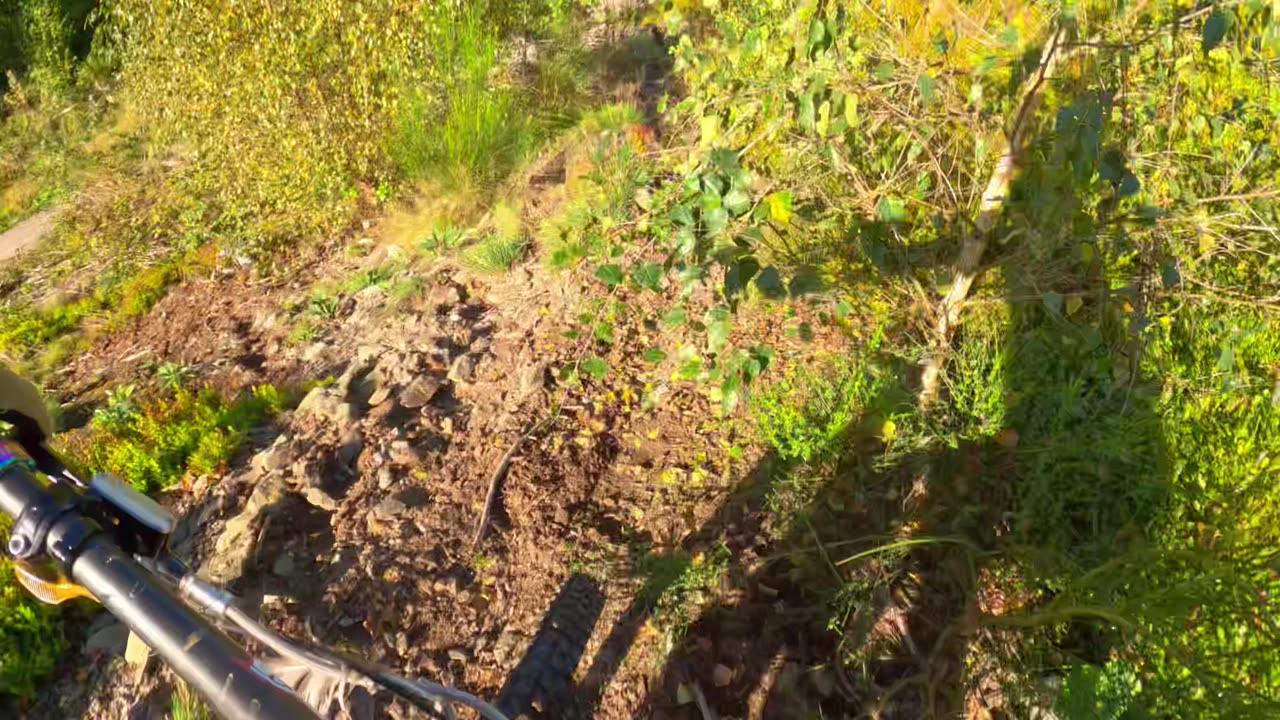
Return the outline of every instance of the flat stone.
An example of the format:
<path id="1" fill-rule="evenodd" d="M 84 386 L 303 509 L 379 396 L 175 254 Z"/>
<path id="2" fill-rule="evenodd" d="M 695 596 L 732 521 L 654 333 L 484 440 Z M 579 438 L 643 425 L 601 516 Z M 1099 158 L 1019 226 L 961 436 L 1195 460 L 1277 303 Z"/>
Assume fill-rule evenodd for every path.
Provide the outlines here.
<path id="1" fill-rule="evenodd" d="M 205 562 L 199 575 L 212 582 L 225 584 L 240 577 L 243 572 L 243 566 L 256 544 L 256 526 L 261 516 L 284 500 L 288 492 L 284 479 L 273 474 L 260 480 L 240 513 L 228 520 L 222 533 L 215 543 L 215 551 Z"/>
<path id="2" fill-rule="evenodd" d="M 378 503 L 373 509 L 373 516 L 384 519 L 393 517 L 406 511 L 408 508 L 405 503 L 394 496 L 389 496 Z"/>
<path id="3" fill-rule="evenodd" d="M 448 379 L 458 384 L 470 383 L 474 378 L 476 363 L 476 355 L 469 353 L 464 353 L 454 360 L 450 368 L 448 375 Z"/>
<path id="4" fill-rule="evenodd" d="M 420 408 L 428 404 L 432 400 L 443 385 L 443 381 L 434 375 L 421 375 L 414 379 L 401 393 L 399 399 L 400 404 L 406 408 L 413 409 Z"/>
<path id="5" fill-rule="evenodd" d="M 312 505 L 316 507 L 331 512 L 338 510 L 338 501 L 329 494 L 320 488 L 313 485 L 304 488 L 302 492 L 303 497 Z"/>
<path id="6" fill-rule="evenodd" d="M 85 642 L 83 652 L 89 654 L 101 652 L 114 657 L 122 655 L 125 651 L 130 631 L 126 626 L 119 622 L 113 622 L 92 633 Z"/>
<path id="7" fill-rule="evenodd" d="M 310 415 L 322 420 L 326 420 L 336 424 L 342 429 L 355 423 L 359 416 L 355 406 L 345 401 L 345 395 L 331 388 L 317 387 L 306 395 L 295 412 L 299 416 Z"/>
<path id="8" fill-rule="evenodd" d="M 390 396 L 392 392 L 391 387 L 386 384 L 380 386 L 373 392 L 368 401 L 368 404 L 372 407 L 378 406 L 385 402 Z"/>
<path id="9" fill-rule="evenodd" d="M 264 472 L 274 472 L 282 470 L 289 464 L 290 458 L 289 437 L 281 434 L 276 440 L 272 446 L 255 455 L 251 461 L 251 467 Z"/>

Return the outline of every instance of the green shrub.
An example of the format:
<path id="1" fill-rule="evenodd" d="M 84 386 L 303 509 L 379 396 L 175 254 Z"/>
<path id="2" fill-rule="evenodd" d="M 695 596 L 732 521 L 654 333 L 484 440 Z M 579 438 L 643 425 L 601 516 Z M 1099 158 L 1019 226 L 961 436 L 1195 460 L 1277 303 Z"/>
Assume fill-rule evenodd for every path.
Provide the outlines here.
<path id="1" fill-rule="evenodd" d="M 518 97 L 515 90 L 495 84 L 493 78 L 499 62 L 500 40 L 475 8 L 470 6 L 444 27 L 428 20 L 428 36 L 437 48 L 436 60 L 444 76 L 439 87 L 409 88 L 399 114 L 390 154 L 404 173 L 411 177 L 428 177 L 442 181 L 445 187 L 490 186 L 512 168 L 526 150 L 525 113 L 517 110 Z"/>
<path id="2" fill-rule="evenodd" d="M 132 392 L 113 391 L 107 406 L 96 415 L 93 431 L 71 449 L 85 467 L 112 472 L 145 493 L 171 487 L 188 476 L 215 472 L 226 463 L 243 443 L 246 431 L 260 425 L 283 408 L 287 398 L 272 386 L 259 386 L 248 395 L 229 401 L 210 388 L 194 393 L 181 388 L 170 398 L 139 405 L 132 400 Z"/>
<path id="3" fill-rule="evenodd" d="M 0 560 L 0 692 L 26 697 L 33 695 L 39 682 L 51 672 L 64 646 L 60 616 L 56 608 L 42 604 L 32 598 L 16 579 L 11 562 L 5 558 Z M 8 529 L 6 522 L 0 533 L 7 537 Z"/>

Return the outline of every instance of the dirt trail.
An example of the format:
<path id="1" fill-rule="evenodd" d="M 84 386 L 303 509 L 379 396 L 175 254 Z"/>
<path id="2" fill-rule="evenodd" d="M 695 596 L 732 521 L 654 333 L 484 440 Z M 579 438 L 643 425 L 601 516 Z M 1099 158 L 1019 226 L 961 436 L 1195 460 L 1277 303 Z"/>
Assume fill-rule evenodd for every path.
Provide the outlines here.
<path id="1" fill-rule="evenodd" d="M 0 233 L 0 261 L 7 260 L 15 256 L 23 250 L 37 243 L 52 229 L 57 214 L 55 210 L 47 210 L 28 218 L 6 231 Z"/>

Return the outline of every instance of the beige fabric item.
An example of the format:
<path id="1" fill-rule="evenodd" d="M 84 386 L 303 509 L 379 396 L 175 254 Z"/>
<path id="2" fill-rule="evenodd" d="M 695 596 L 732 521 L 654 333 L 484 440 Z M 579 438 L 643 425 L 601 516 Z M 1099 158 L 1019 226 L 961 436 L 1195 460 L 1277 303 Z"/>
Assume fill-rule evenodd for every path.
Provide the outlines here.
<path id="1" fill-rule="evenodd" d="M 51 436 L 54 430 L 52 420 L 36 387 L 31 383 L 4 367 L 0 367 L 0 412 L 9 411 L 16 411 L 36 422 L 46 436 Z"/>

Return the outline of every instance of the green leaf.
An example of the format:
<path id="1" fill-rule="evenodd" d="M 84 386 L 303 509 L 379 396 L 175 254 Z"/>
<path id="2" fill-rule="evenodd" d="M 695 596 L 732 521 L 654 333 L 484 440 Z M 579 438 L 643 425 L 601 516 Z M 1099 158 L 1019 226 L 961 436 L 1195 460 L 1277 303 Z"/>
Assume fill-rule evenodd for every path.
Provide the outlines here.
<path id="1" fill-rule="evenodd" d="M 791 191 L 781 191 L 770 194 L 765 198 L 765 202 L 768 208 L 770 219 L 780 224 L 788 224 L 793 214 L 793 197 Z"/>
<path id="2" fill-rule="evenodd" d="M 891 223 L 903 223 L 906 219 L 906 210 L 903 201 L 898 197 L 891 195 L 886 195 L 880 199 L 877 205 L 877 212 L 879 217 L 882 222 Z"/>
<path id="3" fill-rule="evenodd" d="M 820 292 L 824 285 L 817 272 L 811 268 L 803 268 L 798 271 L 788 284 L 788 292 L 793 299 Z"/>
<path id="4" fill-rule="evenodd" d="M 594 325 L 593 334 L 597 340 L 606 344 L 613 344 L 614 340 L 614 329 L 612 324 L 607 322 L 601 322 Z"/>
<path id="5" fill-rule="evenodd" d="M 1235 354 L 1233 349 L 1227 345 L 1221 348 L 1216 365 L 1217 370 L 1224 373 L 1233 371 L 1235 367 Z"/>
<path id="6" fill-rule="evenodd" d="M 807 41 L 807 51 L 812 54 L 823 49 L 823 44 L 827 37 L 827 29 L 821 17 L 815 16 L 810 23 Z"/>
<path id="7" fill-rule="evenodd" d="M 895 68 L 891 62 L 885 61 L 878 64 L 874 70 L 875 76 L 877 81 L 883 83 L 892 80 Z"/>
<path id="8" fill-rule="evenodd" d="M 725 413 L 731 413 L 736 407 L 742 396 L 742 384 L 740 376 L 736 375 L 731 375 L 725 378 L 720 388 L 722 397 L 721 398 L 722 408 Z"/>
<path id="9" fill-rule="evenodd" d="M 1141 188 L 1141 183 L 1137 177 L 1132 173 L 1126 173 L 1120 182 L 1118 192 L 1119 197 L 1129 197 L 1137 194 Z"/>
<path id="10" fill-rule="evenodd" d="M 1043 294 L 1042 298 L 1042 302 L 1045 308 L 1054 316 L 1061 316 L 1063 307 L 1063 296 L 1059 293 L 1055 291 L 1050 291 Z"/>
<path id="11" fill-rule="evenodd" d="M 722 207 L 718 207 L 706 212 L 703 217 L 703 222 L 708 233 L 714 235 L 722 233 L 727 227 L 730 219 L 727 211 Z"/>
<path id="12" fill-rule="evenodd" d="M 725 195 L 723 202 L 725 208 L 734 216 L 741 216 L 750 210 L 752 205 L 751 198 L 744 190 L 735 188 Z"/>
<path id="13" fill-rule="evenodd" d="M 810 132 L 816 131 L 816 107 L 813 94 L 809 91 L 800 96 L 798 106 L 798 112 L 797 121 L 801 129 Z"/>
<path id="14" fill-rule="evenodd" d="M 641 287 L 656 292 L 660 292 L 664 273 L 663 267 L 657 263 L 650 262 L 639 265 L 632 269 L 631 276 L 633 280 Z"/>
<path id="15" fill-rule="evenodd" d="M 753 257 L 745 257 L 731 263 L 726 271 L 724 283 L 724 293 L 726 298 L 730 299 L 744 291 L 751 279 L 759 272 L 760 268 L 758 261 Z"/>
<path id="16" fill-rule="evenodd" d="M 755 280 L 756 286 L 766 298 L 777 300 L 786 296 L 785 288 L 779 272 L 775 266 L 768 266 L 761 271 L 759 275 Z"/>
<path id="17" fill-rule="evenodd" d="M 585 359 L 581 364 L 580 368 L 593 378 L 597 380 L 601 380 L 609 373 L 610 369 L 606 361 L 599 357 L 594 355 Z"/>
<path id="18" fill-rule="evenodd" d="M 694 225 L 695 220 L 691 210 L 688 206 L 678 205 L 670 211 L 669 216 L 672 222 L 676 225 L 684 227 L 690 227 Z"/>
<path id="19" fill-rule="evenodd" d="M 668 312 L 664 315 L 661 322 L 664 328 L 671 329 L 683 325 L 687 322 L 687 311 L 682 308 L 675 308 Z"/>
<path id="20" fill-rule="evenodd" d="M 932 76 L 926 73 L 919 76 L 918 81 L 918 87 L 922 102 L 927 106 L 934 104 L 938 97 L 937 82 Z"/>
<path id="21" fill-rule="evenodd" d="M 1219 46 L 1225 37 L 1232 24 L 1233 18 L 1230 14 L 1220 10 L 1216 10 L 1207 19 L 1202 30 L 1202 52 L 1207 53 Z"/>
<path id="22" fill-rule="evenodd" d="M 713 308 L 705 313 L 704 320 L 707 330 L 708 352 L 717 353 L 724 349 L 732 332 L 732 316 L 728 308 Z"/>
<path id="23" fill-rule="evenodd" d="M 697 357 L 686 361 L 682 363 L 677 374 L 678 378 L 682 380 L 696 380 L 701 373 L 703 364 L 703 358 Z"/>
<path id="24" fill-rule="evenodd" d="M 732 175 L 740 170 L 740 163 L 738 153 L 732 150 L 723 149 L 714 151 L 711 155 L 712 165 L 726 175 Z"/>
<path id="25" fill-rule="evenodd" d="M 657 347 L 648 348 L 643 357 L 646 362 L 652 364 L 658 364 L 666 360 L 669 354 Z"/>
<path id="26" fill-rule="evenodd" d="M 835 304 L 834 310 L 836 317 L 841 320 L 846 320 L 853 314 L 853 306 L 847 301 L 842 300 Z"/>
<path id="27" fill-rule="evenodd" d="M 599 280 L 611 288 L 615 287 L 623 282 L 624 276 L 622 269 L 619 265 L 613 264 L 607 264 L 598 268 L 594 274 L 595 278 Z"/>

